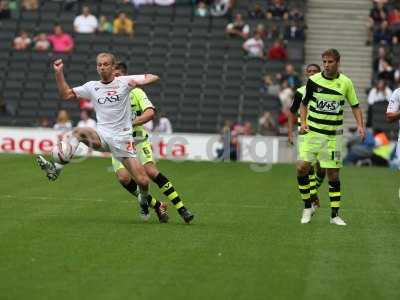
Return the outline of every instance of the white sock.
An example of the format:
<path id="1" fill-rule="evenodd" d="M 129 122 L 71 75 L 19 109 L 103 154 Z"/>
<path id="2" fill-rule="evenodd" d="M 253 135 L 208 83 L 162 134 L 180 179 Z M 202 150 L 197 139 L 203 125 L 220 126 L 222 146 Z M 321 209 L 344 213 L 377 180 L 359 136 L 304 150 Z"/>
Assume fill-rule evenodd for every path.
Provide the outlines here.
<path id="1" fill-rule="evenodd" d="M 71 147 L 71 151 L 72 157 L 74 153 L 75 153 L 78 146 L 80 142 L 79 141 L 75 136 L 71 134 L 66 137 L 66 143 L 67 141 L 70 145 Z"/>
<path id="2" fill-rule="evenodd" d="M 148 190 L 143 190 L 139 185 L 139 189 L 141 196 L 142 194 L 142 197 L 146 198 L 149 194 Z"/>
<path id="3" fill-rule="evenodd" d="M 57 170 L 62 170 L 64 166 L 63 164 L 60 164 L 56 162 L 54 162 L 54 164 Z"/>

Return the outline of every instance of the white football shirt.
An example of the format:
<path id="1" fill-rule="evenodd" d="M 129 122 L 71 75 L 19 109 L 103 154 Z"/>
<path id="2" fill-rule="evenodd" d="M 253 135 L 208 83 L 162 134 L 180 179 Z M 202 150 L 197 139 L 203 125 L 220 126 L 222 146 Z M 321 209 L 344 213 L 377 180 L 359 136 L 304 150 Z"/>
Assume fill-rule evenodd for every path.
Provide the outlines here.
<path id="1" fill-rule="evenodd" d="M 400 111 L 400 88 L 399 88 L 395 90 L 389 99 L 389 103 L 387 108 L 387 112 L 393 113 L 398 112 Z M 400 131 L 399 133 L 399 141 L 400 139 Z M 400 122 L 399 120 L 399 124 L 400 126 Z"/>
<path id="2" fill-rule="evenodd" d="M 72 88 L 76 97 L 90 99 L 95 109 L 97 122 L 97 129 L 104 134 L 111 136 L 118 134 L 132 133 L 132 121 L 137 116 L 132 116 L 131 104 L 130 101 L 129 94 L 132 89 L 128 84 L 129 81 L 134 80 L 139 84 L 144 83 L 145 75 L 131 75 L 129 76 L 123 76 L 115 77 L 114 80 L 108 83 L 103 83 L 100 81 L 90 81 L 81 86 Z"/>

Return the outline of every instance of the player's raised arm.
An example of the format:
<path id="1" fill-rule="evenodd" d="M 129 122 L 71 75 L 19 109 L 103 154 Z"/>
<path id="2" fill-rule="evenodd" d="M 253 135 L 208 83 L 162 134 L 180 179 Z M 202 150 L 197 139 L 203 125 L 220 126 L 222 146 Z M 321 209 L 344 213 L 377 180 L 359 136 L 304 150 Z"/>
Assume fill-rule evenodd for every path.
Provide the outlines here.
<path id="1" fill-rule="evenodd" d="M 53 66 L 55 73 L 55 77 L 60 97 L 64 100 L 67 100 L 75 98 L 75 95 L 73 91 L 68 84 L 65 79 L 63 71 L 63 61 L 60 59 L 56 59 L 58 60 L 54 61 Z"/>
<path id="2" fill-rule="evenodd" d="M 159 76 L 152 74 L 146 74 L 144 75 L 132 75 L 128 77 L 130 77 L 130 81 L 128 83 L 129 86 L 133 88 L 140 86 L 147 85 L 155 82 L 159 80 L 160 79 Z"/>

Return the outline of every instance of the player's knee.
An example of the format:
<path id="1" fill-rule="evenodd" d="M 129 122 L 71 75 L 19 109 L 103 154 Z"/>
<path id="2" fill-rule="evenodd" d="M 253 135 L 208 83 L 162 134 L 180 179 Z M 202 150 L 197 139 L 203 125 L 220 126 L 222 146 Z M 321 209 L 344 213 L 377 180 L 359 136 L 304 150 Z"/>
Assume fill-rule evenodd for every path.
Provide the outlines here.
<path id="1" fill-rule="evenodd" d="M 131 179 L 131 178 L 128 174 L 120 172 L 117 172 L 116 175 L 119 182 L 123 185 L 128 185 L 130 183 Z"/>
<path id="2" fill-rule="evenodd" d="M 158 176 L 159 172 L 154 166 L 149 166 L 151 165 L 147 166 L 146 164 L 145 169 L 146 173 L 151 179 L 155 179 Z"/>
<path id="3" fill-rule="evenodd" d="M 147 175 L 143 174 L 139 175 L 138 175 L 136 179 L 137 184 L 141 186 L 148 186 L 149 184 L 149 179 Z"/>
<path id="4" fill-rule="evenodd" d="M 308 175 L 308 174 L 310 170 L 310 168 L 308 164 L 304 162 L 300 162 L 298 163 L 297 164 L 297 172 L 299 176 L 304 176 Z"/>

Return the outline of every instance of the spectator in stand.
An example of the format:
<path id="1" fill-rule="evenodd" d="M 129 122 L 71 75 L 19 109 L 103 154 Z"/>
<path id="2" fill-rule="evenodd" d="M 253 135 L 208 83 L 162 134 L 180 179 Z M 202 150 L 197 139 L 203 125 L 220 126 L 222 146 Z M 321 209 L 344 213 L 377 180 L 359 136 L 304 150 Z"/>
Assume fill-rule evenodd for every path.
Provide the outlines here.
<path id="1" fill-rule="evenodd" d="M 278 116 L 278 128 L 279 134 L 284 135 L 285 135 L 288 133 L 289 125 L 288 126 L 289 116 L 290 112 L 289 107 L 282 107 L 282 108 Z"/>
<path id="2" fill-rule="evenodd" d="M 278 40 L 282 38 L 282 35 L 280 27 L 276 26 L 278 25 L 274 23 L 275 24 L 272 24 L 269 31 L 268 30 L 267 38 L 270 40 Z"/>
<path id="3" fill-rule="evenodd" d="M 382 67 L 379 71 L 378 75 L 378 79 L 382 79 L 387 81 L 388 82 L 393 83 L 394 81 L 394 73 L 395 71 L 392 66 L 388 61 L 383 61 L 381 65 L 382 65 Z"/>
<path id="4" fill-rule="evenodd" d="M 243 123 L 242 130 L 241 134 L 245 136 L 249 136 L 254 135 L 254 130 L 252 126 L 252 123 L 248 121 L 247 121 Z"/>
<path id="5" fill-rule="evenodd" d="M 291 9 L 289 13 L 289 20 L 294 21 L 295 21 L 299 22 L 304 20 L 304 16 L 300 9 L 297 7 L 295 7 Z"/>
<path id="6" fill-rule="evenodd" d="M 378 56 L 374 59 L 373 68 L 374 72 L 376 73 L 380 72 L 383 68 L 383 61 L 387 61 L 390 62 L 389 57 L 387 51 L 385 47 L 382 46 L 378 48 Z"/>
<path id="7" fill-rule="evenodd" d="M 66 110 L 60 110 L 58 113 L 57 117 L 56 122 L 53 127 L 53 129 L 58 130 L 67 131 L 72 129 L 72 123 Z"/>
<path id="8" fill-rule="evenodd" d="M 112 33 L 113 31 L 113 26 L 111 22 L 109 21 L 105 15 L 101 15 L 99 18 L 99 24 L 98 31 L 102 33 Z"/>
<path id="9" fill-rule="evenodd" d="M 264 25 L 265 24 L 260 23 L 256 26 L 255 33 L 258 33 L 263 40 L 267 38 L 268 34 L 268 33 Z"/>
<path id="10" fill-rule="evenodd" d="M 391 48 L 391 52 L 393 59 L 393 64 L 397 66 L 400 65 L 400 48 L 399 37 L 397 36 L 393 36 L 392 41 Z"/>
<path id="11" fill-rule="evenodd" d="M 5 19 L 10 19 L 11 17 L 11 10 L 10 10 L 8 1 L 1 0 L 0 3 L 0 20 Z"/>
<path id="12" fill-rule="evenodd" d="M 199 3 L 198 3 L 195 11 L 195 15 L 201 17 L 205 17 L 209 16 L 209 13 L 208 8 L 204 1 L 199 1 Z"/>
<path id="13" fill-rule="evenodd" d="M 30 46 L 32 41 L 27 32 L 23 30 L 21 30 L 18 36 L 14 38 L 13 44 L 13 48 L 16 50 L 21 51 L 25 50 Z"/>
<path id="14" fill-rule="evenodd" d="M 51 45 L 47 38 L 47 34 L 43 33 L 40 33 L 40 34 L 34 37 L 34 50 L 41 52 L 49 50 Z"/>
<path id="15" fill-rule="evenodd" d="M 390 31 L 388 27 L 388 22 L 386 21 L 380 22 L 379 29 L 374 32 L 374 43 L 377 44 L 391 45 L 392 36 Z"/>
<path id="16" fill-rule="evenodd" d="M 253 8 L 248 11 L 249 18 L 254 19 L 264 19 L 265 17 L 265 13 L 261 5 L 259 4 L 255 4 Z"/>
<path id="17" fill-rule="evenodd" d="M 264 58 L 264 44 L 259 33 L 255 33 L 254 37 L 251 38 L 245 41 L 242 46 L 243 49 L 246 53 L 248 58 L 260 58 L 260 59 Z"/>
<path id="18" fill-rule="evenodd" d="M 301 81 L 299 76 L 297 72 L 295 70 L 293 65 L 289 63 L 285 65 L 285 71 L 282 76 L 282 80 L 286 80 L 290 88 L 294 89 L 300 86 Z"/>
<path id="19" fill-rule="evenodd" d="M 267 19 L 272 20 L 270 19 L 283 20 L 287 20 L 289 16 L 287 7 L 286 6 L 284 3 L 284 0 L 274 0 L 272 4 L 270 5 L 269 6 L 266 15 Z"/>
<path id="20" fill-rule="evenodd" d="M 133 37 L 134 33 L 134 22 L 127 16 L 125 12 L 120 12 L 114 20 L 113 23 L 113 33 L 116 34 L 125 34 L 131 37 Z"/>
<path id="21" fill-rule="evenodd" d="M 271 113 L 267 111 L 265 111 L 258 121 L 259 126 L 258 131 L 259 134 L 267 136 L 276 136 L 277 134 L 277 130 L 276 123 Z"/>
<path id="22" fill-rule="evenodd" d="M 52 45 L 53 51 L 57 53 L 71 53 L 74 47 L 74 42 L 72 38 L 68 33 L 64 33 L 62 27 L 59 25 L 55 25 L 53 29 L 53 34 L 49 35 L 48 39 Z"/>
<path id="23" fill-rule="evenodd" d="M 160 133 L 172 134 L 173 131 L 172 126 L 170 120 L 166 117 L 165 113 L 160 113 L 159 116 L 158 124 L 154 130 Z"/>
<path id="24" fill-rule="evenodd" d="M 388 24 L 389 26 L 393 26 L 398 25 L 400 24 L 400 9 L 398 7 L 394 7 L 390 12 L 389 10 L 388 19 L 387 17 Z"/>
<path id="25" fill-rule="evenodd" d="M 86 110 L 82 110 L 80 113 L 80 120 L 77 125 L 76 127 L 87 127 L 95 129 L 97 125 L 95 120 L 91 118 L 90 117 L 90 112 Z"/>
<path id="26" fill-rule="evenodd" d="M 294 94 L 292 87 L 291 89 L 290 87 L 287 80 L 283 80 L 280 91 L 278 96 L 281 103 L 281 105 L 286 111 L 286 108 L 290 108 Z"/>
<path id="27" fill-rule="evenodd" d="M 21 4 L 21 8 L 25 10 L 37 10 L 39 6 L 39 4 L 38 0 L 22 0 Z"/>
<path id="28" fill-rule="evenodd" d="M 373 8 L 371 9 L 367 25 L 368 35 L 366 44 L 369 45 L 372 43 L 373 37 L 373 31 L 375 26 L 379 26 L 382 22 L 386 20 L 388 14 L 386 6 L 381 2 L 374 4 Z"/>
<path id="29" fill-rule="evenodd" d="M 273 96 L 278 96 L 280 90 L 280 86 L 274 81 L 271 75 L 265 75 L 263 78 L 263 83 L 261 89 L 260 87 L 260 92 L 264 94 L 267 94 Z"/>
<path id="30" fill-rule="evenodd" d="M 375 103 L 384 101 L 388 101 L 392 94 L 392 90 L 387 86 L 385 81 L 383 80 L 378 80 L 373 88 L 369 91 L 368 98 L 368 102 L 367 121 L 366 126 L 371 128 L 372 122 L 372 107 Z"/>
<path id="31" fill-rule="evenodd" d="M 243 39 L 247 39 L 249 35 L 250 29 L 249 25 L 244 22 L 241 14 L 239 13 L 235 15 L 235 17 L 234 22 L 228 24 L 226 28 L 226 32 L 229 36 L 234 37 L 239 37 Z"/>
<path id="32" fill-rule="evenodd" d="M 271 60 L 282 60 L 286 61 L 288 59 L 288 55 L 286 50 L 282 44 L 283 43 L 279 40 L 276 40 L 268 51 L 268 59 Z"/>
<path id="33" fill-rule="evenodd" d="M 231 18 L 231 10 L 234 4 L 234 0 L 215 0 L 210 3 L 210 12 L 213 17 L 218 17 L 225 16 L 225 15 L 230 18 Z"/>
<path id="34" fill-rule="evenodd" d="M 39 128 L 50 128 L 51 126 L 50 127 L 50 122 L 48 118 L 46 117 L 40 117 L 37 123 Z"/>
<path id="35" fill-rule="evenodd" d="M 86 6 L 82 6 L 81 15 L 76 16 L 73 23 L 75 33 L 86 34 L 92 34 L 96 32 L 98 28 L 98 21 L 96 17 L 97 16 L 92 15 L 89 7 L 85 5 Z"/>
<path id="36" fill-rule="evenodd" d="M 299 21 L 290 21 L 292 22 L 286 24 L 285 26 L 284 33 L 284 39 L 289 40 L 304 40 L 305 38 L 304 28 L 301 25 Z"/>

